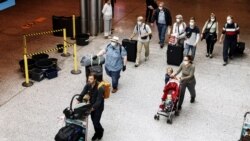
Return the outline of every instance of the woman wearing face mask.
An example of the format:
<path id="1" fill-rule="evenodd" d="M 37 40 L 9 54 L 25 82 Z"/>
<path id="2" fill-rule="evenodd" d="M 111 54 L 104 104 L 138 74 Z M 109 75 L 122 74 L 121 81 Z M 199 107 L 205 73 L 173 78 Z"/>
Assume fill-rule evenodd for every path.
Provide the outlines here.
<path id="1" fill-rule="evenodd" d="M 107 0 L 103 7 L 102 11 L 103 15 L 104 23 L 104 36 L 107 40 L 107 38 L 111 38 L 111 34 L 112 20 L 112 10 L 111 1 L 109 0 Z"/>
<path id="2" fill-rule="evenodd" d="M 173 25 L 173 34 L 172 32 L 173 36 L 175 36 L 177 39 L 177 45 L 179 46 L 183 46 L 185 38 L 185 34 L 186 24 L 183 20 L 183 19 L 182 15 L 178 14 L 180 15 L 176 15 L 176 21 Z"/>
<path id="3" fill-rule="evenodd" d="M 210 58 L 214 57 L 212 55 L 214 47 L 214 45 L 216 42 L 218 38 L 218 23 L 216 19 L 216 17 L 214 13 L 211 13 L 210 18 L 205 24 L 202 30 L 201 39 L 206 39 L 207 48 L 207 52 L 206 57 L 210 57 Z"/>
<path id="4" fill-rule="evenodd" d="M 194 103 L 195 101 L 196 93 L 195 88 L 196 82 L 194 74 L 195 70 L 195 67 L 193 63 L 192 62 L 192 56 L 188 55 L 184 57 L 183 62 L 180 66 L 176 73 L 172 75 L 172 77 L 176 77 L 181 71 L 182 73 L 182 74 L 180 78 L 180 89 L 181 87 L 180 93 L 180 97 L 178 106 L 178 110 L 181 110 L 181 107 L 183 102 L 186 89 L 187 87 L 190 93 L 191 97 L 190 103 Z"/>
<path id="5" fill-rule="evenodd" d="M 193 60 L 194 60 L 196 49 L 198 43 L 200 38 L 200 32 L 199 28 L 195 25 L 195 19 L 196 18 L 192 17 L 190 19 L 189 25 L 185 30 L 186 40 L 184 42 L 184 56 L 190 55 L 189 54 L 190 49 L 191 51 L 191 55 Z"/>

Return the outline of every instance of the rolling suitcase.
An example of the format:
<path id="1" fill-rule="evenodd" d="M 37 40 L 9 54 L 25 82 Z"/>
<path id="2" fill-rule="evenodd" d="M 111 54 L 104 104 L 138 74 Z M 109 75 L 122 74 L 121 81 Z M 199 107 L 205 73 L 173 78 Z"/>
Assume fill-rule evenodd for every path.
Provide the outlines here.
<path id="1" fill-rule="evenodd" d="M 171 65 L 176 65 L 178 66 L 182 63 L 183 59 L 183 50 L 184 50 L 182 46 L 170 45 L 169 43 L 168 47 L 166 55 L 167 55 L 167 63 Z"/>
<path id="2" fill-rule="evenodd" d="M 243 42 L 238 42 L 236 48 L 235 49 L 235 53 L 238 54 L 243 54 L 243 53 L 245 49 L 245 43 Z"/>
<path id="3" fill-rule="evenodd" d="M 127 61 L 135 62 L 136 61 L 137 47 L 137 41 L 135 40 L 123 39 L 122 42 L 122 46 L 126 49 L 127 53 Z"/>

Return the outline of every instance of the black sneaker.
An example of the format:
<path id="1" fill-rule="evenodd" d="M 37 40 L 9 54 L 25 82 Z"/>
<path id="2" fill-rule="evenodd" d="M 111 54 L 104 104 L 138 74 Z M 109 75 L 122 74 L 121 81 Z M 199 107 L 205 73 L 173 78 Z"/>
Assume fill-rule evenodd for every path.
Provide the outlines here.
<path id="1" fill-rule="evenodd" d="M 233 57 L 231 56 L 229 56 L 229 59 L 233 60 Z"/>
<path id="2" fill-rule="evenodd" d="M 207 52 L 206 57 L 209 57 L 209 54 Z"/>
<path id="3" fill-rule="evenodd" d="M 226 66 L 227 64 L 227 62 L 225 62 L 224 61 L 223 66 Z"/>
<path id="4" fill-rule="evenodd" d="M 178 106 L 178 111 L 179 111 L 183 108 L 181 106 Z"/>
<path id="5" fill-rule="evenodd" d="M 137 67 L 140 65 L 138 64 L 133 65 L 136 67 Z"/>
<path id="6" fill-rule="evenodd" d="M 94 141 L 98 139 L 98 134 L 95 133 L 91 140 Z"/>
<path id="7" fill-rule="evenodd" d="M 195 98 L 191 98 L 190 103 L 194 103 L 195 102 Z"/>
<path id="8" fill-rule="evenodd" d="M 98 138 L 99 140 L 102 139 L 103 135 L 103 131 L 104 132 L 103 130 L 99 135 Z"/>
<path id="9" fill-rule="evenodd" d="M 161 50 L 163 47 L 163 45 L 160 45 Z"/>

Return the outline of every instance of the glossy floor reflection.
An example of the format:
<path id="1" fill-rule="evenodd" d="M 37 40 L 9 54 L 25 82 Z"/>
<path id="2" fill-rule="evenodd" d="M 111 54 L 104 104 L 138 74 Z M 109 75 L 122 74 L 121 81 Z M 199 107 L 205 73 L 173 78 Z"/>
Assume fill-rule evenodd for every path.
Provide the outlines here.
<path id="1" fill-rule="evenodd" d="M 219 22 L 220 30 L 229 14 L 234 16 L 241 29 L 241 40 L 247 44 L 244 56 L 236 58 L 226 67 L 222 67 L 222 44 L 216 44 L 213 59 L 205 58 L 205 42 L 200 42 L 197 49 L 195 62 L 197 83 L 197 101 L 194 105 L 189 103 L 189 92 L 186 93 L 183 108 L 179 117 L 174 118 L 173 125 L 167 125 L 165 117 L 156 122 L 153 117 L 157 110 L 163 90 L 165 68 L 167 67 L 166 60 L 166 47 L 159 49 L 156 26 L 153 27 L 153 39 L 150 45 L 150 59 L 137 68 L 130 62 L 127 66 L 127 70 L 122 74 L 118 92 L 105 101 L 105 109 L 102 120 L 105 132 L 102 140 L 109 141 L 117 140 L 122 141 L 158 141 L 162 140 L 177 141 L 228 141 L 239 139 L 244 113 L 250 110 L 249 100 L 250 64 L 249 52 L 250 36 L 249 6 L 250 0 L 221 0 L 212 2 L 208 0 L 181 0 L 173 1 L 165 1 L 171 12 L 173 17 L 179 13 L 183 15 L 186 22 L 190 16 L 196 17 L 198 25 L 201 29 L 211 12 L 215 13 Z M 73 57 L 63 58 L 57 53 L 50 53 L 49 56 L 58 58 L 58 66 L 63 69 L 59 72 L 59 78 L 37 82 L 31 87 L 25 88 L 20 85 L 25 80 L 19 70 L 18 62 L 22 57 L 23 53 L 22 40 L 22 34 L 51 30 L 52 26 L 51 15 L 58 15 L 69 16 L 73 14 L 79 15 L 79 1 L 60 0 L 60 2 L 49 0 L 39 0 L 33 1 L 17 0 L 17 6 L 0 12 L 0 50 L 1 54 L 0 61 L 1 66 L 0 73 L 0 141 L 43 141 L 52 140 L 57 132 L 61 127 L 57 118 L 62 116 L 62 110 L 68 106 L 71 98 L 75 93 L 80 93 L 85 83 L 85 69 L 81 66 L 82 74 L 73 76 L 70 72 L 73 68 Z M 114 35 L 120 36 L 120 41 L 130 36 L 135 25 L 137 16 L 145 14 L 145 0 L 117 0 L 114 21 Z M 49 35 L 30 38 L 27 42 L 30 51 L 34 52 L 55 47 L 57 43 L 62 43 L 62 38 Z M 77 47 L 79 60 L 83 55 L 96 53 L 110 41 L 104 39 L 102 34 L 96 37 L 91 37 L 91 43 L 85 47 Z M 89 141 L 93 133 L 93 128 L 90 120 L 89 129 Z M 41 20 L 29 28 L 24 27 L 39 19 Z M 110 81 L 105 73 L 104 78 Z M 74 50 L 68 49 L 71 54 Z M 173 65 L 174 71 L 178 68 Z"/>

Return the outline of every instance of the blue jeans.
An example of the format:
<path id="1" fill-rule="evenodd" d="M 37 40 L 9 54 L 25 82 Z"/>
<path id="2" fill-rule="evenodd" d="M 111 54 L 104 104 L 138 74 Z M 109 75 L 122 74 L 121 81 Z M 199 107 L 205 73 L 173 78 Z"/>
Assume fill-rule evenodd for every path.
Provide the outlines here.
<path id="1" fill-rule="evenodd" d="M 117 71 L 112 71 L 108 70 L 105 66 L 106 74 L 111 77 L 112 81 L 112 85 L 113 89 L 117 89 L 118 87 L 118 83 L 120 76 L 120 74 L 121 70 Z"/>
<path id="2" fill-rule="evenodd" d="M 190 44 L 185 44 L 184 47 L 184 56 L 190 55 L 189 54 L 190 49 L 191 50 L 191 54 L 193 61 L 194 59 L 196 50 L 196 46 L 188 45 Z"/>
<path id="3" fill-rule="evenodd" d="M 165 41 L 165 37 L 167 30 L 167 25 L 165 24 L 157 24 L 159 35 L 160 45 L 164 45 Z"/>

